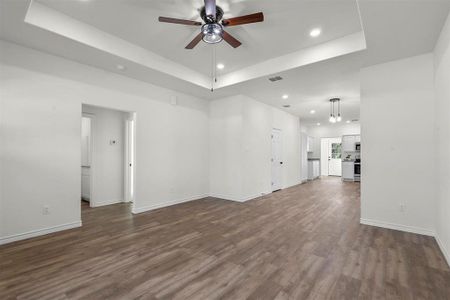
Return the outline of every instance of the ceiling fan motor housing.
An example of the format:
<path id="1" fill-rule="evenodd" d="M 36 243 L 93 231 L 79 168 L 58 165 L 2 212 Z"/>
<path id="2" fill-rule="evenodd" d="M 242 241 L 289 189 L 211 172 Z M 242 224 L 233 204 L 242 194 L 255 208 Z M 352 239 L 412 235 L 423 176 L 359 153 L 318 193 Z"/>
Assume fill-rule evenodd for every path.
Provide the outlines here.
<path id="1" fill-rule="evenodd" d="M 216 15 L 215 19 L 210 16 L 206 15 L 206 11 L 205 6 L 203 6 L 200 11 L 200 15 L 202 20 L 207 24 L 216 23 L 220 21 L 222 19 L 224 12 L 219 6 L 216 6 Z"/>

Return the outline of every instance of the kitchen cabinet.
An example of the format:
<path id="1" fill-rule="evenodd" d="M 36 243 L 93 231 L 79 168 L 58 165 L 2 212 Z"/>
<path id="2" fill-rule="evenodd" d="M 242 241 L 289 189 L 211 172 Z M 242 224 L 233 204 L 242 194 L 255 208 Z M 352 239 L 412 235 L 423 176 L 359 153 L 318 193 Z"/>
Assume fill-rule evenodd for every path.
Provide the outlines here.
<path id="1" fill-rule="evenodd" d="M 307 139 L 307 152 L 313 152 L 314 150 L 314 137 L 312 137 L 308 136 Z"/>
<path id="2" fill-rule="evenodd" d="M 320 175 L 320 160 L 316 160 L 308 160 L 308 180 L 312 180 L 318 178 Z"/>
<path id="3" fill-rule="evenodd" d="M 344 135 L 346 136 L 342 136 L 342 152 L 352 152 L 356 151 L 355 145 L 357 144 L 355 143 L 360 143 L 360 135 Z"/>
<path id="4" fill-rule="evenodd" d="M 349 180 L 353 181 L 354 179 L 354 162 L 352 161 L 343 161 L 342 164 L 342 179 L 345 180 Z"/>
<path id="5" fill-rule="evenodd" d="M 353 135 L 342 136 L 342 152 L 351 152 L 355 151 L 355 149 L 356 137 Z"/>

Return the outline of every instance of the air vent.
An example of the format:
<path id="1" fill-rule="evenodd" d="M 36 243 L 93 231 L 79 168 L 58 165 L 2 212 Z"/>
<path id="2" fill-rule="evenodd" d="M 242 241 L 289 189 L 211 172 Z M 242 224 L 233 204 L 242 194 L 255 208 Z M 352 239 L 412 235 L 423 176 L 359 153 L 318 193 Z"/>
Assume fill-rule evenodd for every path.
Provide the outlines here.
<path id="1" fill-rule="evenodd" d="M 287 104 L 282 106 L 285 108 L 289 108 L 291 106 Z"/>
<path id="2" fill-rule="evenodd" d="M 283 79 L 281 76 L 273 76 L 275 77 L 271 77 L 268 79 L 272 82 L 274 82 L 279 81 Z"/>
<path id="3" fill-rule="evenodd" d="M 352 119 L 351 122 L 358 122 L 360 120 L 358 119 Z"/>

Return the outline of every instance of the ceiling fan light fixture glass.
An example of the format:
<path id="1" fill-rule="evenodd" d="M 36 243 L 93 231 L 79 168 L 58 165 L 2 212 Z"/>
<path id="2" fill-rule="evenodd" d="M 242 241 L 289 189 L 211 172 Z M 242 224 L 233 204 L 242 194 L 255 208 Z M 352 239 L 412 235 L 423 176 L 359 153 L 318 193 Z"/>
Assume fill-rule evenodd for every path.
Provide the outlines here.
<path id="1" fill-rule="evenodd" d="M 202 26 L 202 30 L 203 36 L 202 40 L 207 43 L 209 44 L 213 44 L 221 42 L 223 39 L 223 29 L 222 25 L 215 23 L 210 23 Z"/>

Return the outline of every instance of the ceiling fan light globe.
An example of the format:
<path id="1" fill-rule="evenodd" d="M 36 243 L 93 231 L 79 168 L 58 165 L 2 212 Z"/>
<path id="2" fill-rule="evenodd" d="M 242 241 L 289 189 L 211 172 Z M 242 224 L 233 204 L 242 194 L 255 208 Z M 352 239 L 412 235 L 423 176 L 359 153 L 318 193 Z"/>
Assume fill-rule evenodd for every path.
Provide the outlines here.
<path id="1" fill-rule="evenodd" d="M 213 44 L 221 42 L 223 39 L 222 35 L 223 33 L 223 28 L 220 24 L 214 23 L 212 24 L 206 24 L 202 26 L 203 40 L 205 42 L 209 44 Z"/>

